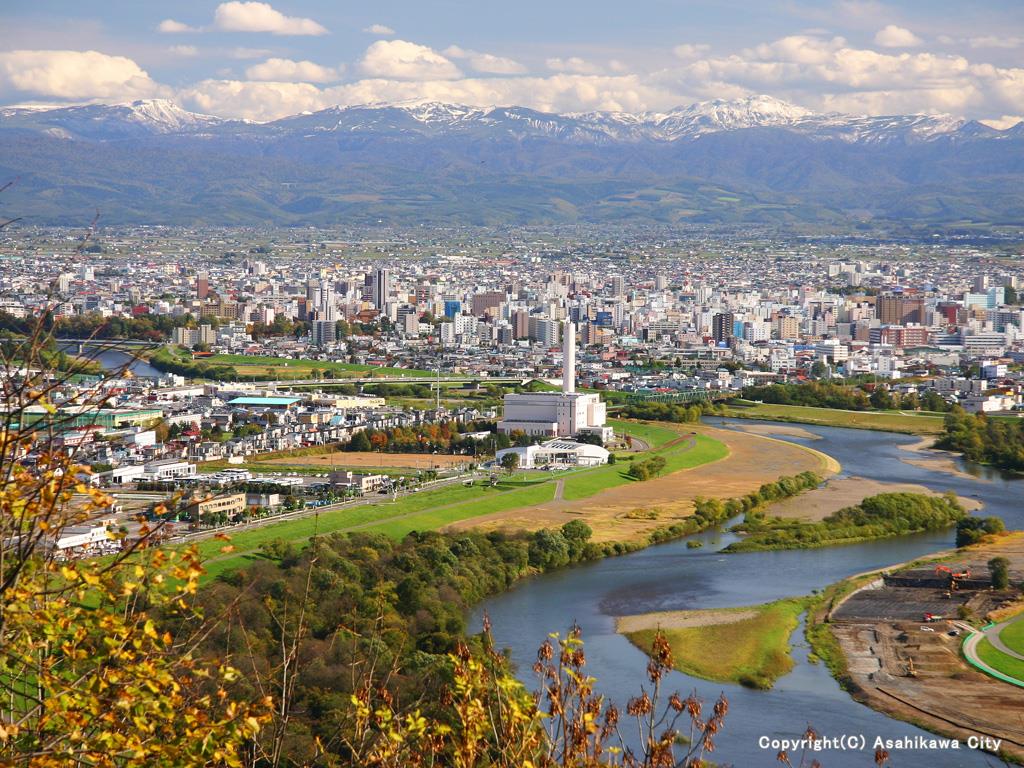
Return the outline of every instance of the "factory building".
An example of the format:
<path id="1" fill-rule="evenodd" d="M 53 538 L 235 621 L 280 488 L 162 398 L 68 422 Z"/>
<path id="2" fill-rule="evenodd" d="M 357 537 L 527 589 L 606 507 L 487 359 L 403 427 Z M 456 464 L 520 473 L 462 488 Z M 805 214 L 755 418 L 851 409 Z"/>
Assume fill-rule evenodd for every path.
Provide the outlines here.
<path id="1" fill-rule="evenodd" d="M 609 442 L 613 436 L 612 428 L 606 426 L 606 407 L 597 394 L 575 392 L 576 365 L 575 360 L 576 329 L 574 323 L 566 322 L 563 327 L 563 380 L 561 392 L 546 392 L 515 394 L 506 394 L 504 398 L 504 417 L 498 426 L 499 430 L 506 433 L 521 431 L 531 436 L 572 437 L 583 434 L 595 434 L 600 436 L 604 442 Z"/>

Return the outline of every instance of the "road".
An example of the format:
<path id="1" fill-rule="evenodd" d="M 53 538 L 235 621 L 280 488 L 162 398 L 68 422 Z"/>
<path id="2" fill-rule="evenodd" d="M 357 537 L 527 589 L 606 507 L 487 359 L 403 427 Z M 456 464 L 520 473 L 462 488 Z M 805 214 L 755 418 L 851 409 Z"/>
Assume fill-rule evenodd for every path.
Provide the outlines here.
<path id="1" fill-rule="evenodd" d="M 977 647 L 981 640 L 986 639 L 997 649 L 1017 659 L 1024 660 L 1024 656 L 1008 648 L 999 638 L 999 634 L 1007 625 L 1024 619 L 1019 617 L 983 629 L 979 631 L 969 627 L 971 633 L 965 641 L 962 647 L 963 654 L 972 665 L 995 678 L 1024 688 L 1024 681 L 1017 680 L 999 671 L 994 669 L 983 661 L 978 654 Z"/>

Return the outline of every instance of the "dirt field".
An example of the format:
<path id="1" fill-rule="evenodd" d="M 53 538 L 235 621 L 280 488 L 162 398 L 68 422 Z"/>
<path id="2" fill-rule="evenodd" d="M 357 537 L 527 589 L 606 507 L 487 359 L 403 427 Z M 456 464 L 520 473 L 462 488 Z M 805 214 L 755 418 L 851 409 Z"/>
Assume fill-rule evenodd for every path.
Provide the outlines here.
<path id="1" fill-rule="evenodd" d="M 733 623 L 758 616 L 757 610 L 720 610 L 710 609 L 706 610 L 656 612 L 647 614 L 617 617 L 615 630 L 621 634 L 660 628 L 665 630 Z"/>
<path id="2" fill-rule="evenodd" d="M 575 501 L 559 501 L 477 517 L 451 526 L 451 530 L 474 528 L 483 529 L 535 530 L 546 527 L 556 527 L 574 519 L 583 519 L 593 528 L 596 542 L 633 540 L 644 537 L 656 528 L 667 526 L 691 514 L 694 500 L 697 496 L 727 498 L 747 494 L 766 482 L 808 470 L 827 476 L 840 470 L 838 463 L 826 454 L 804 447 L 763 436 L 706 426 L 687 424 L 686 431 L 698 431 L 726 444 L 730 452 L 727 457 L 718 461 L 639 483 L 632 483 L 603 491 L 589 498 Z"/>
<path id="3" fill-rule="evenodd" d="M 955 737 L 984 736 L 1003 740 L 1003 749 L 1018 759 L 1024 758 L 1024 725 L 1019 714 L 1024 706 L 1024 691 L 978 672 L 961 659 L 959 648 L 963 636 L 949 636 L 948 631 L 959 630 L 955 618 L 961 605 L 982 616 L 1010 594 L 992 593 L 985 585 L 986 561 L 997 554 L 1010 558 L 1015 582 L 1024 571 L 1024 536 L 1014 536 L 977 550 L 970 550 L 949 564 L 972 569 L 976 580 L 945 597 L 946 590 L 931 583 L 936 577 L 930 565 L 898 574 L 886 582 L 855 593 L 833 611 L 832 630 L 842 646 L 849 668 L 852 695 L 858 700 L 893 717 L 914 722 L 936 732 Z M 925 611 L 948 618 L 925 625 L 922 621 Z"/>
<path id="4" fill-rule="evenodd" d="M 819 521 L 842 508 L 855 505 L 865 498 L 876 494 L 893 492 L 926 494 L 935 496 L 939 494 L 921 485 L 905 483 L 886 483 L 858 477 L 850 477 L 839 479 L 833 479 L 824 486 L 774 504 L 768 511 L 769 515 L 787 518 L 796 518 L 812 521 Z M 982 505 L 975 499 L 960 497 L 960 503 L 968 510 L 980 509 Z"/>
<path id="5" fill-rule="evenodd" d="M 464 456 L 433 454 L 405 454 L 366 452 L 336 452 L 334 453 L 310 456 L 296 456 L 267 460 L 260 463 L 286 465 L 304 465 L 328 468 L 397 467 L 421 469 L 444 468 L 469 463 L 471 458 Z"/>

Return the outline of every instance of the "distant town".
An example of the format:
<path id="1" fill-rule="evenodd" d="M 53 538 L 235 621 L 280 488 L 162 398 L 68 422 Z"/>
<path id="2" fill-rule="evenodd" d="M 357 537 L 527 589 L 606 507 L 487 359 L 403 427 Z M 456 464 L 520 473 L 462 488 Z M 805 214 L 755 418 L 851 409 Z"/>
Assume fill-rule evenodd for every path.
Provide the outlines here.
<path id="1" fill-rule="evenodd" d="M 142 227 L 117 231 L 12 229 L 0 240 L 0 328 L 10 335 L 40 317 L 52 326 L 65 366 L 92 361 L 62 394 L 60 443 L 95 470 L 90 483 L 138 492 L 125 521 L 172 489 L 189 489 L 173 517 L 193 531 L 377 495 L 397 494 L 506 467 L 549 468 L 603 464 L 621 437 L 607 423 L 608 404 L 655 403 L 714 407 L 777 383 L 855 381 L 875 408 L 941 412 L 955 403 L 969 413 L 1014 415 L 1023 407 L 1024 313 L 1017 299 L 1021 254 L 999 247 L 787 240 L 696 232 L 678 236 L 530 231 L 500 236 L 460 230 L 433 233 L 183 230 Z M 268 472 L 269 462 L 297 450 L 328 446 L 423 454 L 417 470 L 358 473 L 339 459 L 317 473 Z M 103 366 L 103 407 L 74 414 L 98 378 Z M 69 546 L 107 541 L 101 527 L 69 542 Z"/>

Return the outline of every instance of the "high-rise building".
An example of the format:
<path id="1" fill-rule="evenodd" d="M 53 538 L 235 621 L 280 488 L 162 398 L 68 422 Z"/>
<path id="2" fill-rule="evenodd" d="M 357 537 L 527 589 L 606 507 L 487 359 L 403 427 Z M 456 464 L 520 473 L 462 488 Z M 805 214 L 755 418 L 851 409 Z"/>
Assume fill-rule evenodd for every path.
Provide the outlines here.
<path id="1" fill-rule="evenodd" d="M 924 323 L 924 300 L 920 297 L 912 297 L 895 294 L 884 294 L 876 297 L 876 316 L 880 321 L 882 325 L 891 325 L 920 324 Z"/>
<path id="2" fill-rule="evenodd" d="M 198 299 L 202 300 L 206 299 L 209 294 L 209 280 L 208 273 L 202 272 L 197 275 L 196 290 L 196 294 Z"/>
<path id="3" fill-rule="evenodd" d="M 611 296 L 618 297 L 624 296 L 625 291 L 625 278 L 621 275 L 610 275 L 607 284 Z"/>
<path id="4" fill-rule="evenodd" d="M 716 313 L 712 319 L 712 334 L 716 343 L 727 342 L 734 336 L 734 315 L 729 311 L 724 313 Z"/>
<path id="5" fill-rule="evenodd" d="M 482 317 L 490 309 L 497 309 L 506 299 L 506 295 L 502 292 L 492 291 L 477 294 L 473 296 L 471 304 L 472 314 L 476 317 Z"/>
<path id="6" fill-rule="evenodd" d="M 525 339 L 529 337 L 530 329 L 530 315 L 528 311 L 523 308 L 512 313 L 512 331 L 514 339 Z"/>
<path id="7" fill-rule="evenodd" d="M 311 333 L 312 343 L 316 346 L 323 347 L 335 342 L 337 337 L 337 326 L 335 320 L 320 319 L 313 322 L 311 328 Z"/>
<path id="8" fill-rule="evenodd" d="M 372 290 L 372 300 L 375 308 L 379 309 L 383 309 L 386 303 L 390 288 L 389 283 L 389 270 L 381 268 L 376 270 L 373 277 Z"/>

